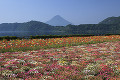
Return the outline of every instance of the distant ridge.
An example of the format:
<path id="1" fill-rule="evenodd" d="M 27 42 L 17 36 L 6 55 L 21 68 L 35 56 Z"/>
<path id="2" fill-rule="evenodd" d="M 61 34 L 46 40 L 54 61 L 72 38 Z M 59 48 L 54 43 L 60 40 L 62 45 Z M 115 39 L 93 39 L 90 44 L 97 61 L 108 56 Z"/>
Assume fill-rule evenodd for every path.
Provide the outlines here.
<path id="1" fill-rule="evenodd" d="M 54 16 L 53 18 L 46 22 L 48 24 L 54 26 L 65 26 L 69 24 L 73 24 L 72 23 L 66 20 L 59 15 Z"/>
<path id="2" fill-rule="evenodd" d="M 120 24 L 120 16 L 118 17 L 109 17 L 100 22 L 99 24 Z"/>
<path id="3" fill-rule="evenodd" d="M 53 27 L 49 25 L 39 21 L 33 21 L 32 19 L 32 21 L 21 23 L 4 23 L 0 24 L 0 31 L 42 31 L 40 30 L 45 31 L 49 31 L 54 29 L 52 29 Z"/>
<path id="4" fill-rule="evenodd" d="M 94 34 L 96 35 L 101 34 L 99 35 L 104 34 L 120 34 L 120 17 L 110 17 L 104 20 L 101 23 L 97 24 L 88 24 L 72 25 L 67 25 L 71 23 L 66 24 L 67 26 L 60 25 L 62 24 L 56 26 L 52 26 L 48 24 L 38 21 L 33 21 L 33 20 L 28 22 L 20 23 L 4 23 L 0 24 L 0 32 L 9 31 L 25 31 L 36 32 L 34 33 L 39 32 L 40 34 L 38 35 L 63 35 L 78 34 Z M 56 21 L 61 22 L 64 20 L 61 21 L 61 17 L 57 15 L 57 16 L 54 17 L 53 20 L 55 17 Z M 2 33 L 2 37 L 4 34 L 5 33 Z M 1 32 L 0 34 L 1 36 Z"/>

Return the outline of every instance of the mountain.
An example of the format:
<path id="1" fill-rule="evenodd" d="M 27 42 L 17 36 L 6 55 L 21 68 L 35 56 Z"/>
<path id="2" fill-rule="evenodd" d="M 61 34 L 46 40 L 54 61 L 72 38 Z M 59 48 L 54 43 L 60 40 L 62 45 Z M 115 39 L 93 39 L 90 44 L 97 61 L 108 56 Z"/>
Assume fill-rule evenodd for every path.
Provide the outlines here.
<path id="1" fill-rule="evenodd" d="M 25 31 L 36 32 L 40 32 L 40 35 L 52 34 L 55 35 L 68 34 L 66 35 L 75 34 L 110 34 L 108 33 L 113 34 L 120 34 L 120 17 L 110 17 L 102 21 L 98 24 L 87 24 L 75 25 L 71 25 L 65 24 L 68 26 L 52 26 L 48 24 L 42 22 L 36 21 L 32 21 L 21 23 L 4 23 L 0 24 L 0 32 L 3 31 Z M 60 22 L 60 23 L 65 20 L 58 15 L 54 17 L 52 21 L 55 19 L 56 19 L 56 23 L 59 22 Z M 62 21 L 61 20 L 62 18 Z M 42 33 L 43 31 L 43 34 Z"/>
<path id="2" fill-rule="evenodd" d="M 109 17 L 105 19 L 98 24 L 120 24 L 120 17 Z"/>
<path id="3" fill-rule="evenodd" d="M 52 26 L 49 25 L 42 22 L 36 21 L 31 21 L 23 23 L 22 23 L 19 28 L 18 26 L 16 30 L 25 31 L 42 31 L 40 30 L 44 31 L 46 31 L 50 30 L 48 31 L 52 30 Z"/>
<path id="4" fill-rule="evenodd" d="M 66 20 L 59 15 L 54 16 L 51 20 L 50 20 L 46 22 L 48 24 L 54 26 L 65 26 L 69 24 L 73 24 L 72 23 Z"/>
<path id="5" fill-rule="evenodd" d="M 42 22 L 36 21 L 28 21 L 30 22 L 18 23 L 4 23 L 0 24 L 0 31 L 42 31 L 40 30 L 44 31 L 48 31 L 52 30 L 53 27 L 49 25 Z"/>

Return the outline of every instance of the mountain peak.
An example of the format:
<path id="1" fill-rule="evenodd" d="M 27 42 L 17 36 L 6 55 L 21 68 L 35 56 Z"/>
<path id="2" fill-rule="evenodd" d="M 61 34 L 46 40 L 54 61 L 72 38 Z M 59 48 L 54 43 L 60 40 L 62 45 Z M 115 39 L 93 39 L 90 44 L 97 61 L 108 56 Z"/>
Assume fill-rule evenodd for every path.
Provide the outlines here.
<path id="1" fill-rule="evenodd" d="M 65 26 L 69 24 L 73 24 L 72 23 L 66 20 L 59 15 L 54 16 L 51 20 L 50 20 L 46 22 L 48 24 L 54 26 Z"/>
<path id="2" fill-rule="evenodd" d="M 62 17 L 59 15 L 55 15 L 57 16 L 53 16 L 56 17 Z"/>
<path id="3" fill-rule="evenodd" d="M 65 19 L 63 18 L 59 15 L 54 16 L 52 19 Z"/>

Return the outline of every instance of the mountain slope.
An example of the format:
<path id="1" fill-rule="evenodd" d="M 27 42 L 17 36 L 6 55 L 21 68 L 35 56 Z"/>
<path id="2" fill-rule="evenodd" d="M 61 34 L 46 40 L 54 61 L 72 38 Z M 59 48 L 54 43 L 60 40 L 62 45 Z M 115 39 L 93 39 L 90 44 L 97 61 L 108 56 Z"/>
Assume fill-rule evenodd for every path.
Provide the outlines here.
<path id="1" fill-rule="evenodd" d="M 29 22 L 23 23 L 21 26 L 16 29 L 16 30 L 27 31 L 39 31 L 43 30 L 43 31 L 47 30 L 51 30 L 52 28 L 53 27 L 49 25 L 38 21 L 31 21 Z"/>
<path id="2" fill-rule="evenodd" d="M 98 24 L 120 24 L 120 17 L 109 17 L 105 19 Z"/>
<path id="3" fill-rule="evenodd" d="M 47 30 L 45 31 L 49 30 L 48 31 L 52 30 L 53 27 L 47 24 L 37 21 L 29 21 L 31 22 L 19 23 L 4 23 L 0 24 L 0 31 L 42 31 L 40 30 L 44 31 Z"/>
<path id="4" fill-rule="evenodd" d="M 73 24 L 72 23 L 66 20 L 60 16 L 58 15 L 55 16 L 50 20 L 46 22 L 48 24 L 54 26 L 65 26 L 69 24 Z"/>

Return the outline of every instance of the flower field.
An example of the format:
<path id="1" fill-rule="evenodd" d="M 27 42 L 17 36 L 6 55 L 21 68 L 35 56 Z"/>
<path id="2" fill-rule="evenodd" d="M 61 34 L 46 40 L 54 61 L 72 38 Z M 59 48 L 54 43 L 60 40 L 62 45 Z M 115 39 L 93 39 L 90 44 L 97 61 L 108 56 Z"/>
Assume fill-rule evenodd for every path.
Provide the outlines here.
<path id="1" fill-rule="evenodd" d="M 0 79 L 3 80 L 53 80 L 120 80 L 120 36 L 118 35 L 112 35 L 110 36 L 100 36 L 80 37 L 74 37 L 62 38 L 42 39 L 35 39 L 25 40 L 27 39 L 19 40 L 12 40 L 8 41 L 6 40 L 0 41 L 0 68 Z"/>
<path id="2" fill-rule="evenodd" d="M 20 51 L 35 50 L 44 49 L 53 48 L 57 48 L 69 46 L 74 46 L 84 44 L 98 43 L 99 41 L 99 43 L 102 42 L 120 40 L 120 36 L 118 35 L 112 35 L 110 36 L 98 36 L 82 37 L 75 37 L 59 38 L 43 39 L 26 39 L 18 40 L 20 39 L 16 40 L 9 40 L 11 41 L 4 40 L 0 41 L 0 52 L 4 53 L 5 52 L 15 52 Z"/>

